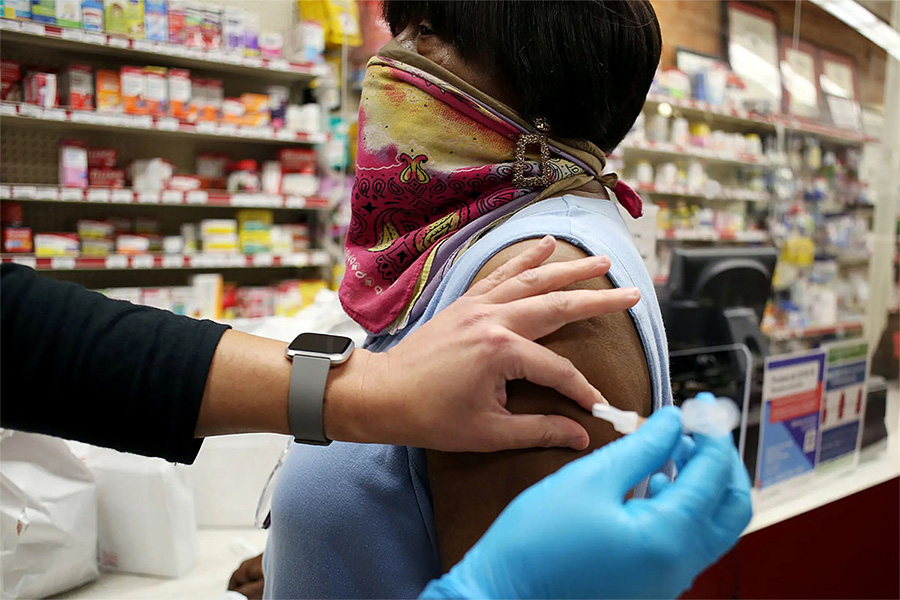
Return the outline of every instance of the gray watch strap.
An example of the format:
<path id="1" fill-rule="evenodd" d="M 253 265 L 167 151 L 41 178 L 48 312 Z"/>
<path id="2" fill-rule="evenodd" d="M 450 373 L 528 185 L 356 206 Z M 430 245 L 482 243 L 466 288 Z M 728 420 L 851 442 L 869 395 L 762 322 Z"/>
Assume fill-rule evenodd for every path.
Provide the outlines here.
<path id="1" fill-rule="evenodd" d="M 289 400 L 289 425 L 296 442 L 319 445 L 327 445 L 332 442 L 324 434 L 323 416 L 324 394 L 331 363 L 330 359 L 297 355 L 292 358 L 292 370 Z"/>

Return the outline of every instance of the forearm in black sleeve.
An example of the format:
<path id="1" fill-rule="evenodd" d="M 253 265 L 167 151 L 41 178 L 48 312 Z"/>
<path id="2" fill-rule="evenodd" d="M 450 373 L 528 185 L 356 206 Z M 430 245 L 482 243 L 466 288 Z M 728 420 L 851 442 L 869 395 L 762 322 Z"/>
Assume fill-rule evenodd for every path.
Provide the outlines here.
<path id="1" fill-rule="evenodd" d="M 159 310 L 110 299 L 75 284 L 42 278 L 29 268 L 2 264 L 0 352 L 2 371 L 0 378 L 0 423 L 3 427 L 42 433 L 179 462 L 192 463 L 202 443 L 193 437 L 212 357 L 226 326 L 208 321 L 201 321 Z"/>

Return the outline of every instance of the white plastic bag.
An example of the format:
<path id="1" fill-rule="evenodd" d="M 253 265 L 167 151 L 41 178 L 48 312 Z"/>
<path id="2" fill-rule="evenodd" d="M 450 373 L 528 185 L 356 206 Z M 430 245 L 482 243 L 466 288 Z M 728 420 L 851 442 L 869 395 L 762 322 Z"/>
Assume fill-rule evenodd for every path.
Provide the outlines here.
<path id="1" fill-rule="evenodd" d="M 168 577 L 179 577 L 190 569 L 197 557 L 198 543 L 193 494 L 188 473 L 183 465 L 176 465 L 157 458 L 149 458 L 107 449 L 90 447 L 86 452 L 86 463 L 96 481 L 99 500 L 99 551 L 100 565 L 105 569 Z"/>
<path id="2" fill-rule="evenodd" d="M 44 597 L 78 587 L 98 577 L 96 557 L 97 539 L 97 502 L 96 487 L 88 470 L 82 462 L 73 455 L 62 440 L 37 434 L 0 430 L 0 562 L 2 566 L 2 598 L 31 598 Z"/>

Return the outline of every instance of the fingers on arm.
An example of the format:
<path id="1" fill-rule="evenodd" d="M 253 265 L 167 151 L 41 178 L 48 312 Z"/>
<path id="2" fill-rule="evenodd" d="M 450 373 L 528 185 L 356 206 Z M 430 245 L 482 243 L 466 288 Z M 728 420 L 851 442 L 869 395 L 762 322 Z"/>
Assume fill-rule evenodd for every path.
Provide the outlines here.
<path id="1" fill-rule="evenodd" d="M 519 255 L 503 264 L 494 270 L 486 277 L 470 287 L 464 296 L 474 296 L 488 293 L 503 282 L 539 265 L 552 255 L 556 247 L 556 240 L 551 236 L 545 236 L 538 244 L 534 244 Z"/>
<path id="2" fill-rule="evenodd" d="M 504 325 L 527 339 L 538 339 L 551 333 L 570 323 L 588 319 L 602 315 L 626 310 L 634 305 L 641 298 L 638 288 L 625 288 L 605 290 L 578 290 L 556 291 L 534 297 L 518 300 L 503 307 Z"/>
<path id="3" fill-rule="evenodd" d="M 589 279 L 606 275 L 610 267 L 610 259 L 604 255 L 599 257 L 589 257 L 563 262 L 554 262 L 524 271 L 504 281 L 493 289 L 486 295 L 486 299 L 495 303 L 508 302 L 560 289 L 566 286 Z"/>
<path id="4" fill-rule="evenodd" d="M 499 445 L 491 450 L 511 450 L 538 447 L 546 448 L 565 447 L 583 451 L 589 443 L 589 436 L 584 427 L 572 419 L 557 415 L 527 415 L 497 414 L 492 420 L 490 427 L 493 439 Z"/>
<path id="5" fill-rule="evenodd" d="M 513 335 L 505 348 L 505 353 L 499 356 L 500 360 L 509 361 L 507 379 L 525 379 L 535 384 L 551 388 L 570 398 L 589 411 L 594 403 L 607 403 L 599 391 L 595 389 L 569 359 L 560 356 L 551 350 L 534 342 Z"/>

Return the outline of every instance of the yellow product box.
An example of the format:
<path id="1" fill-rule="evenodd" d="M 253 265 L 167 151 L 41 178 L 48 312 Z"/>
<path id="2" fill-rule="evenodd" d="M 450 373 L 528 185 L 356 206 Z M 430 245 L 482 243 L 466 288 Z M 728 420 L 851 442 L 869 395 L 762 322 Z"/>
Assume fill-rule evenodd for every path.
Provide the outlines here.
<path id="1" fill-rule="evenodd" d="M 242 230 L 239 234 L 239 243 L 241 252 L 245 254 L 263 253 L 272 251 L 271 234 L 270 230 Z"/>
<path id="2" fill-rule="evenodd" d="M 238 221 L 234 219 L 203 219 L 200 224 L 200 234 L 201 238 L 205 238 L 216 235 L 234 235 L 236 238 L 238 231 Z"/>
<path id="3" fill-rule="evenodd" d="M 227 253 L 234 254 L 238 253 L 239 243 L 237 234 L 220 234 L 207 236 L 203 237 L 203 253 Z"/>
<path id="4" fill-rule="evenodd" d="M 316 296 L 320 290 L 328 288 L 327 283 L 323 280 L 319 279 L 301 280 L 299 285 L 302 298 L 302 308 L 311 305 L 314 301 Z"/>
<path id="5" fill-rule="evenodd" d="M 74 233 L 37 233 L 33 235 L 34 248 L 36 257 L 40 258 L 55 257 L 78 257 L 80 249 L 78 235 Z"/>
<path id="6" fill-rule="evenodd" d="M 298 0 L 298 8 L 303 20 L 317 21 L 324 27 L 326 44 L 340 47 L 345 41 L 350 46 L 354 47 L 362 45 L 362 38 L 360 29 L 358 8 L 356 0 Z"/>

